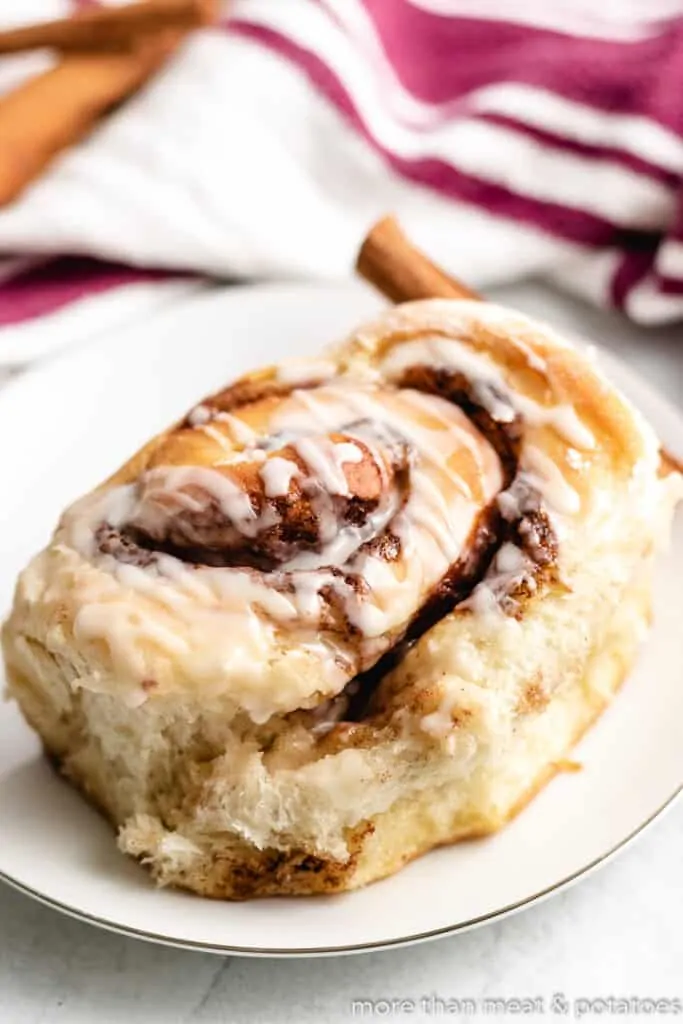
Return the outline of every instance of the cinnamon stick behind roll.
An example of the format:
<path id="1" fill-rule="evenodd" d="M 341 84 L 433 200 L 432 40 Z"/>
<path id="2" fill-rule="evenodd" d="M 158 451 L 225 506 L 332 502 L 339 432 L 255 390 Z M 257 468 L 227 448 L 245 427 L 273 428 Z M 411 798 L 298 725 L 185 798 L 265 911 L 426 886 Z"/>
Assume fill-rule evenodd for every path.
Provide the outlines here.
<path id="1" fill-rule="evenodd" d="M 394 217 L 386 216 L 374 224 L 368 233 L 359 251 L 355 270 L 392 302 L 400 303 L 429 298 L 484 300 L 482 296 L 465 284 L 449 275 L 416 246 L 407 237 Z M 683 460 L 663 448 L 661 456 L 661 470 L 663 475 L 683 472 Z"/>
<path id="2" fill-rule="evenodd" d="M 387 216 L 376 223 L 368 233 L 359 251 L 356 264 L 356 271 L 391 301 L 397 303 L 433 298 L 452 298 L 481 299 L 479 295 L 465 284 L 451 277 L 409 241 L 394 218 Z"/>

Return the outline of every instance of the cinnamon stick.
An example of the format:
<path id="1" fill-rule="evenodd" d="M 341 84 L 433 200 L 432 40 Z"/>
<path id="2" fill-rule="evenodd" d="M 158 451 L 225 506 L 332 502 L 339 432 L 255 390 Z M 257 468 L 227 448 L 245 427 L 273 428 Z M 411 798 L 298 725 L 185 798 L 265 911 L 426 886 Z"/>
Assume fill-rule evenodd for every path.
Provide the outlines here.
<path id="1" fill-rule="evenodd" d="M 683 460 L 672 453 L 667 449 L 663 447 L 660 450 L 661 468 L 664 476 L 674 473 L 679 473 L 683 475 Z"/>
<path id="2" fill-rule="evenodd" d="M 0 99 L 0 207 L 15 199 L 29 182 L 39 175 L 57 153 L 85 135 L 97 119 L 132 93 L 163 63 L 182 38 L 182 33 L 174 29 L 146 36 L 127 52 L 69 56 L 52 69 L 30 80 Z"/>
<path id="3" fill-rule="evenodd" d="M 188 30 L 205 25 L 215 19 L 217 12 L 217 0 L 155 0 L 155 2 L 135 2 L 124 6 L 89 9 L 78 12 L 69 18 L 25 26 L 0 32 L 0 55 L 48 47 L 64 52 L 118 49 L 127 47 L 135 37 L 168 29 Z"/>
<path id="4" fill-rule="evenodd" d="M 385 217 L 372 227 L 361 247 L 356 264 L 356 271 L 391 301 L 396 303 L 429 298 L 465 298 L 481 300 L 482 296 L 447 274 L 408 240 L 394 217 Z M 660 451 L 660 473 L 666 475 L 677 472 L 683 474 L 683 460 L 662 447 Z"/>
<path id="5" fill-rule="evenodd" d="M 393 302 L 401 302 L 426 298 L 458 298 L 481 299 L 480 295 L 443 271 L 409 241 L 393 217 L 386 217 L 373 225 L 360 250 L 356 265 L 357 272 Z"/>

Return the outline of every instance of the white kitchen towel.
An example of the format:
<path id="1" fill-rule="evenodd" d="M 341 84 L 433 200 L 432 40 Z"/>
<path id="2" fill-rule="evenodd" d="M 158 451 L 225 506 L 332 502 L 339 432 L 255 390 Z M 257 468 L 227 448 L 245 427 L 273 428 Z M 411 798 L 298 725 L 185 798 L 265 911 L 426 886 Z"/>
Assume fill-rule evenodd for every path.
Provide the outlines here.
<path id="1" fill-rule="evenodd" d="M 600 304 L 616 306 L 641 323 L 659 322 L 683 316 L 683 0 L 618 0 L 602 7 L 589 0 L 511 2 L 504 0 L 233 0 L 222 24 L 196 34 L 147 86 L 53 164 L 0 218 L 0 366 L 25 362 L 71 341 L 83 341 L 160 305 L 178 301 L 210 279 L 337 278 L 350 274 L 357 248 L 371 222 L 386 212 L 396 213 L 410 235 L 451 272 L 480 288 L 538 272 Z M 59 16 L 75 6 L 67 0 L 4 0 L 0 20 L 5 25 Z M 51 59 L 43 54 L 0 59 L 0 90 L 8 89 Z"/>

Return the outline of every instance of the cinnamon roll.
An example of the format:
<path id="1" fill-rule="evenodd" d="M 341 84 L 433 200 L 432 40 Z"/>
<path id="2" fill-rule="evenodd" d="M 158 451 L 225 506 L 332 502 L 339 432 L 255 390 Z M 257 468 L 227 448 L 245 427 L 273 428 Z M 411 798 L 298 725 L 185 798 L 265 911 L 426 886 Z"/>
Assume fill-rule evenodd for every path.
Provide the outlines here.
<path id="1" fill-rule="evenodd" d="M 657 438 L 643 418 L 602 376 L 591 360 L 545 326 L 493 304 L 465 299 L 414 301 L 384 312 L 322 358 L 290 362 L 252 374 L 197 404 L 184 420 L 154 439 L 106 482 L 66 510 L 49 545 L 23 572 L 3 638 L 11 694 L 64 772 L 117 825 L 121 849 L 148 864 L 156 880 L 220 898 L 341 891 L 384 877 L 433 846 L 493 832 L 529 800 L 609 701 L 628 671 L 649 622 L 652 555 L 668 528 L 681 477 L 661 472 Z"/>

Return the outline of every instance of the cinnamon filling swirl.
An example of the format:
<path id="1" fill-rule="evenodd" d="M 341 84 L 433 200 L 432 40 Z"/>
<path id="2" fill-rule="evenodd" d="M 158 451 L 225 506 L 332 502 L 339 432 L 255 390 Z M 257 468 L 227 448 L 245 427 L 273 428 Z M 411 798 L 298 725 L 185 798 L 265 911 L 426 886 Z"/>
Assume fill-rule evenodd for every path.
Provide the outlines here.
<path id="1" fill-rule="evenodd" d="M 325 719 L 358 721 L 371 712 L 372 696 L 382 678 L 423 634 L 453 609 L 520 615 L 525 599 L 553 575 L 558 543 L 539 491 L 519 467 L 523 417 L 503 390 L 490 381 L 470 379 L 465 373 L 416 362 L 382 385 L 342 380 L 305 383 L 296 387 L 274 380 L 240 382 L 199 406 L 157 446 L 139 478 L 129 485 L 125 501 L 94 526 L 96 549 L 120 563 L 164 575 L 171 571 L 167 558 L 186 566 L 185 572 L 228 571 L 219 584 L 225 591 L 234 580 L 236 608 L 243 594 L 266 614 L 323 634 L 336 663 L 348 681 Z"/>
<path id="2" fill-rule="evenodd" d="M 345 530 L 353 529 L 363 536 L 384 511 L 402 505 L 407 486 L 409 447 L 400 441 L 384 447 L 370 446 L 358 429 L 356 435 L 334 432 L 324 436 L 309 435 L 277 448 L 271 438 L 242 452 L 242 460 L 216 465 L 209 471 L 184 466 L 168 469 L 164 450 L 156 454 L 161 466 L 148 472 L 141 484 L 137 508 L 126 528 L 126 536 L 142 548 L 163 551 L 189 562 L 215 566 L 252 568 L 267 572 L 291 563 L 301 554 L 322 555 L 326 545 Z M 173 438 L 174 456 L 185 446 L 192 448 L 194 433 L 182 431 Z"/>

